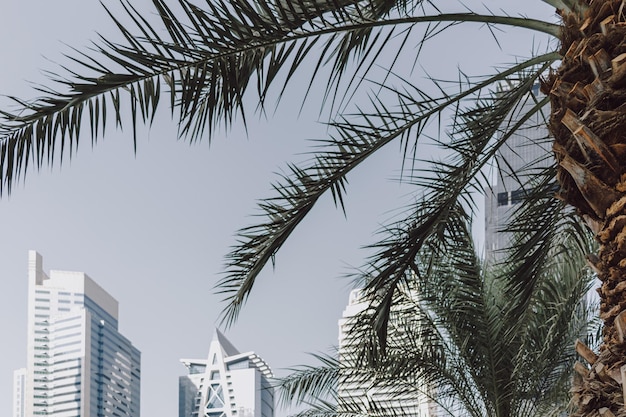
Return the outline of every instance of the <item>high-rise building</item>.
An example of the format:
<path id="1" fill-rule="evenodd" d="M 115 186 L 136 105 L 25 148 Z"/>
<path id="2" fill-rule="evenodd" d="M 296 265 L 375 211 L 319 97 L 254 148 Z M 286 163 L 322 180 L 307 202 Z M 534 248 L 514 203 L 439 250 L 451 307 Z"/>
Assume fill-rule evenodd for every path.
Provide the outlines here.
<path id="1" fill-rule="evenodd" d="M 437 417 L 437 405 L 431 400 L 435 395 L 427 385 L 418 381 L 412 381 L 403 389 L 400 381 L 394 381 L 394 386 L 390 387 L 377 381 L 373 373 L 362 367 L 360 358 L 362 346 L 362 339 L 355 335 L 354 329 L 361 318 L 367 317 L 370 302 L 361 289 L 354 289 L 349 296 L 349 301 L 338 324 L 339 328 L 339 346 L 338 355 L 340 366 L 340 372 L 338 388 L 338 412 L 361 415 L 422 417 Z M 394 349 L 404 343 L 409 332 L 415 331 L 414 310 L 415 293 L 407 289 L 404 294 L 404 300 L 392 307 L 387 333 L 388 349 Z"/>
<path id="2" fill-rule="evenodd" d="M 30 250 L 28 262 L 28 302 L 27 363 L 22 381 L 17 376 L 14 391 L 16 402 L 18 389 L 23 392 L 23 412 L 25 416 L 85 417 L 140 417 L 140 352 L 118 330 L 118 302 L 83 272 L 56 271 L 44 272 L 41 254 Z M 21 407 L 16 406 L 14 415 L 19 416 Z"/>
<path id="3" fill-rule="evenodd" d="M 13 394 L 13 417 L 25 417 L 25 392 L 26 368 L 21 368 L 14 371 Z"/>
<path id="4" fill-rule="evenodd" d="M 548 136 L 547 125 L 544 118 L 549 116 L 539 112 L 522 124 L 521 128 L 507 140 L 506 144 L 502 146 L 496 156 L 497 171 L 494 176 L 494 184 L 486 189 L 485 206 L 485 256 L 488 261 L 497 261 L 502 259 L 501 250 L 506 249 L 511 244 L 511 233 L 504 232 L 512 215 L 524 198 L 532 185 L 532 177 L 538 168 L 546 166 L 553 162 L 548 158 L 551 154 L 551 141 L 547 140 Z M 535 85 L 521 106 L 515 111 L 506 123 L 510 125 L 518 120 L 521 115 L 531 110 L 544 95 L 539 90 L 539 86 Z"/>
<path id="5" fill-rule="evenodd" d="M 274 392 L 269 380 L 272 376 L 271 368 L 254 352 L 240 353 L 226 338 L 217 328 L 216 329 L 210 345 L 207 359 L 180 359 L 188 371 L 188 375 L 179 377 L 179 417 L 273 417 L 274 409 Z"/>

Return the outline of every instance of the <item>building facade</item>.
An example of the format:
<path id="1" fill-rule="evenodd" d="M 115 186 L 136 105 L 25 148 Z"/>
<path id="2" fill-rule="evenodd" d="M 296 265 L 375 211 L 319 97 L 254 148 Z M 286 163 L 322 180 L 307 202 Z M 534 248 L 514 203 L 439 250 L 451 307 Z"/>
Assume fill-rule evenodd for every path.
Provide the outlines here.
<path id="1" fill-rule="evenodd" d="M 23 412 L 25 416 L 85 417 L 140 417 L 140 352 L 118 330 L 118 302 L 83 272 L 57 271 L 44 272 L 42 258 L 37 252 L 30 250 L 28 264 L 28 302 L 27 363 L 21 389 L 23 393 Z M 14 394 L 20 389 L 17 379 Z M 14 411 L 19 413 L 19 406 Z"/>
<path id="2" fill-rule="evenodd" d="M 14 371 L 13 390 L 13 407 L 12 409 L 13 417 L 25 417 L 25 384 L 27 371 L 26 368 L 21 368 Z"/>
<path id="3" fill-rule="evenodd" d="M 179 417 L 273 417 L 274 411 L 274 391 L 269 381 L 272 376 L 271 368 L 254 352 L 240 353 L 226 338 L 219 330 L 216 329 L 210 345 L 207 359 L 180 359 L 187 369 L 188 375 L 179 377 Z"/>
<path id="4" fill-rule="evenodd" d="M 496 262 L 502 259 L 502 250 L 510 246 L 512 235 L 505 230 L 511 217 L 529 191 L 528 187 L 532 187 L 532 178 L 538 169 L 552 164 L 550 158 L 552 154 L 551 148 L 552 144 L 548 137 L 547 123 L 543 119 L 549 115 L 538 112 L 528 120 L 524 122 L 520 129 L 508 139 L 505 145 L 501 147 L 496 156 L 496 169 L 493 178 L 493 184 L 486 189 L 485 208 L 485 254 L 487 261 Z M 539 86 L 535 85 L 521 106 L 513 114 L 508 123 L 515 123 L 521 115 L 532 109 L 540 99 L 545 97 L 539 90 Z"/>
<path id="5" fill-rule="evenodd" d="M 361 372 L 353 372 L 359 368 L 362 341 L 355 335 L 353 329 L 361 317 L 367 316 L 371 304 L 361 289 L 354 289 L 349 296 L 349 301 L 338 324 L 339 330 L 339 345 L 338 356 L 340 367 L 338 389 L 338 413 L 387 417 L 403 416 L 410 417 L 438 417 L 438 406 L 430 399 L 436 396 L 427 385 L 418 381 L 413 381 L 404 388 L 399 389 L 401 381 L 395 381 L 394 386 L 390 388 L 376 380 L 372 373 L 365 369 Z M 405 342 L 408 332 L 416 331 L 416 324 L 412 319 L 415 314 L 411 300 L 415 301 L 416 293 L 407 290 L 404 294 L 406 303 L 402 302 L 393 305 L 388 326 L 388 349 L 392 350 Z"/>

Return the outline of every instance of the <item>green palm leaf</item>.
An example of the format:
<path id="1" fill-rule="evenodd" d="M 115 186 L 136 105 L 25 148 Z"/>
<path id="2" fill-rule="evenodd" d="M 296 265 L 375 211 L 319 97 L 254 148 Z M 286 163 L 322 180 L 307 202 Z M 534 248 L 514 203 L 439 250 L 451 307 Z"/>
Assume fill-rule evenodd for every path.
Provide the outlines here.
<path id="1" fill-rule="evenodd" d="M 378 339 L 372 336 L 372 314 L 379 300 L 372 301 L 372 308 L 353 320 L 348 347 L 363 344 L 363 351 L 348 355 L 345 350 L 339 363 L 325 357 L 320 370 L 336 378 L 333 384 L 330 378 L 317 385 L 308 375 L 315 374 L 312 367 L 303 367 L 286 378 L 289 388 L 282 391 L 283 398 L 299 400 L 309 393 L 308 403 L 314 405 L 318 395 L 326 405 L 336 394 L 337 384 L 357 385 L 387 393 L 383 404 L 364 404 L 361 396 L 353 401 L 344 394 L 336 410 L 338 415 L 398 415 L 398 398 L 427 397 L 438 404 L 439 415 L 498 416 L 558 416 L 568 405 L 567 390 L 575 357 L 570 347 L 577 338 L 592 338 L 598 326 L 591 318 L 595 307 L 584 299 L 593 277 L 583 271 L 580 253 L 591 249 L 593 244 L 590 240 L 573 244 L 566 238 L 553 238 L 549 244 L 551 256 L 543 259 L 541 272 L 530 292 L 509 294 L 510 283 L 520 279 L 512 272 L 520 269 L 488 266 L 485 270 L 472 246 L 469 223 L 463 211 L 457 211 L 443 232 L 454 237 L 456 243 L 442 248 L 440 239 L 431 238 L 419 253 L 415 270 L 395 292 L 387 348 L 383 355 L 376 347 Z M 314 406 L 308 415 L 316 415 Z M 339 372 L 332 374 L 333 367 Z"/>
<path id="2" fill-rule="evenodd" d="M 239 0 L 210 2 L 202 9 L 185 0 L 179 0 L 174 10 L 161 0 L 153 0 L 154 5 L 167 32 L 166 38 L 129 3 L 122 3 L 134 28 L 128 28 L 110 12 L 126 43 L 119 44 L 102 39 L 94 45 L 92 54 L 77 52 L 69 57 L 80 68 L 76 70 L 65 69 L 67 75 L 53 75 L 51 81 L 58 85 L 58 90 L 48 87 L 41 87 L 42 97 L 32 102 L 13 97 L 18 110 L 1 112 L 3 120 L 0 126 L 0 184 L 9 191 L 13 180 L 26 172 L 30 158 L 39 166 L 61 157 L 68 146 L 70 157 L 77 144 L 85 109 L 92 137 L 105 130 L 107 117 L 113 117 L 118 125 L 122 124 L 123 104 L 128 103 L 133 131 L 139 121 L 148 122 L 153 118 L 162 94 L 167 94 L 173 111 L 177 111 L 181 134 L 197 140 L 206 131 L 209 135 L 218 123 L 230 124 L 237 113 L 243 115 L 243 95 L 255 83 L 257 97 L 263 102 L 270 85 L 276 83 L 281 70 L 288 74 L 280 79 L 284 87 L 312 51 L 319 55 L 317 67 L 334 60 L 335 83 L 329 83 L 329 90 L 338 83 L 352 56 L 361 61 L 362 77 L 378 58 L 370 52 L 383 47 L 390 38 L 379 35 L 371 36 L 371 32 L 424 23 L 474 21 L 522 26 L 555 34 L 558 26 L 537 21 L 503 16 L 483 16 L 471 13 L 442 15 L 410 16 L 422 2 L 400 3 L 379 1 L 363 2 L 310 1 L 272 2 Z M 312 47 L 320 41 L 324 43 L 322 50 Z M 80 69 L 91 75 L 79 75 Z M 388 16 L 393 10 L 396 14 L 394 18 Z"/>
<path id="3" fill-rule="evenodd" d="M 377 244 L 390 246 L 375 263 L 387 265 L 387 269 L 381 273 L 379 281 L 384 282 L 395 274 L 401 277 L 420 247 L 420 241 L 436 230 L 436 224 L 446 222 L 445 214 L 449 206 L 478 186 L 474 180 L 485 164 L 491 160 L 501 145 L 525 119 L 510 129 L 496 145 L 490 146 L 492 136 L 499 132 L 501 124 L 549 63 L 558 57 L 554 54 L 546 54 L 512 66 L 491 77 L 476 82 L 457 94 L 432 97 L 415 86 L 407 85 L 406 92 L 392 91 L 398 101 L 393 110 L 375 97 L 371 100 L 373 111 L 360 113 L 332 124 L 335 132 L 330 140 L 321 142 L 313 160 L 304 168 L 289 165 L 289 175 L 284 175 L 282 180 L 273 186 L 278 195 L 264 200 L 260 205 L 267 222 L 240 230 L 240 244 L 228 255 L 230 266 L 228 273 L 218 284 L 220 291 L 226 293 L 229 306 L 225 319 L 232 322 L 250 291 L 257 275 L 288 238 L 290 234 L 323 194 L 330 190 L 336 204 L 341 206 L 346 184 L 346 175 L 380 149 L 395 140 L 401 142 L 407 158 L 412 158 L 407 149 L 417 149 L 417 141 L 427 123 L 445 108 L 456 106 L 473 96 L 503 80 L 524 77 L 523 82 L 500 98 L 492 100 L 481 109 L 466 114 L 468 122 L 457 127 L 458 132 L 473 132 L 463 141 L 457 141 L 453 147 L 460 158 L 447 164 L 439 163 L 431 168 L 438 180 L 426 179 L 417 184 L 433 189 L 423 204 L 431 206 L 427 214 L 414 221 L 404 240 Z M 478 146 L 486 149 L 479 159 L 475 157 Z M 408 215 L 402 222 L 408 224 L 412 221 Z M 404 248 L 410 248 L 409 252 L 402 256 Z"/>
<path id="4" fill-rule="evenodd" d="M 182 135 L 193 141 L 211 135 L 220 123 L 228 127 L 239 116 L 246 121 L 246 101 L 259 101 L 261 108 L 272 91 L 282 94 L 295 75 L 311 67 L 309 88 L 322 79 L 326 87 L 333 136 L 322 141 L 311 162 L 302 167 L 291 163 L 274 187 L 276 194 L 260 203 L 264 220 L 240 231 L 240 243 L 228 256 L 228 272 L 217 286 L 229 303 L 223 318 L 232 323 L 260 272 L 319 199 L 328 191 L 342 207 L 348 174 L 378 150 L 394 141 L 404 148 L 402 166 L 408 167 L 405 181 L 425 189 L 414 206 L 408 208 L 403 219 L 386 227 L 386 237 L 371 246 L 378 252 L 372 257 L 367 288 L 388 293 L 379 307 L 379 333 L 382 341 L 394 290 L 414 266 L 415 258 L 429 237 L 438 235 L 460 204 L 471 211 L 473 190 L 480 189 L 483 170 L 510 136 L 545 103 L 540 103 L 503 130 L 502 125 L 530 88 L 561 55 L 552 50 L 520 62 L 483 79 L 462 81 L 450 87 L 434 79 L 435 94 L 406 80 L 399 89 L 386 83 L 400 57 L 408 55 L 417 62 L 421 46 L 449 28 L 463 24 L 481 24 L 493 27 L 512 26 L 558 38 L 561 26 L 550 22 L 495 13 L 441 12 L 434 1 L 340 0 L 225 0 L 207 1 L 200 6 L 185 0 L 172 4 L 162 0 L 152 0 L 160 21 L 149 23 L 145 13 L 124 2 L 124 20 L 109 12 L 123 39 L 118 43 L 101 38 L 88 53 L 76 51 L 69 55 L 70 63 L 51 79 L 56 87 L 40 87 L 41 98 L 31 101 L 14 98 L 18 110 L 0 112 L 0 191 L 9 192 L 15 180 L 26 173 L 30 163 L 38 167 L 74 155 L 85 123 L 94 143 L 105 131 L 109 118 L 121 127 L 128 111 L 135 139 L 138 123 L 151 123 L 165 95 Z M 413 171 L 424 126 L 447 110 L 454 113 L 450 142 L 441 144 L 453 154 L 452 160 L 437 163 L 428 175 Z M 367 84 L 375 86 L 367 111 L 350 103 Z M 384 67 L 382 81 L 369 83 L 366 77 L 379 67 Z M 547 3 L 574 9 L 579 1 L 552 0 Z M 501 95 L 492 96 L 501 82 L 511 82 L 514 86 Z M 380 53 L 393 47 L 392 55 Z M 353 111 L 335 113 L 337 108 Z"/>

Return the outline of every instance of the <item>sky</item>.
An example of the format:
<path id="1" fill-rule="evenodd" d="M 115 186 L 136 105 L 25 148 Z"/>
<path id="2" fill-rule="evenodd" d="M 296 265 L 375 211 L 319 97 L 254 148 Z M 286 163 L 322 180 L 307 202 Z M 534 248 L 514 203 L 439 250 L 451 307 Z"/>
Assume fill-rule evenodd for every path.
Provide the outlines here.
<path id="1" fill-rule="evenodd" d="M 120 331 L 142 351 L 142 416 L 172 417 L 177 415 L 178 377 L 186 372 L 179 358 L 204 358 L 224 304 L 212 288 L 224 272 L 224 256 L 235 242 L 235 231 L 253 222 L 257 200 L 271 195 L 271 183 L 286 162 L 306 159 L 307 139 L 324 138 L 327 129 L 318 119 L 319 98 L 314 96 L 299 114 L 303 81 L 291 86 L 275 113 L 271 108 L 266 117 L 250 117 L 247 132 L 239 122 L 229 131 L 192 145 L 177 138 L 176 127 L 166 112 L 160 112 L 153 127 L 139 129 L 137 153 L 133 152 L 131 132 L 111 130 L 93 149 L 85 135 L 76 157 L 69 161 L 28 174 L 24 183 L 18 184 L 10 195 L 0 197 L 0 278 L 4 288 L 0 292 L 0 333 L 3 337 L 0 359 L 0 415 L 11 415 L 12 370 L 25 366 L 26 328 L 27 251 L 32 248 L 43 255 L 44 269 L 84 271 L 120 302 Z M 265 268 L 237 322 L 223 332 L 240 351 L 254 351 L 264 358 L 278 376 L 285 376 L 289 367 L 312 362 L 307 352 L 328 352 L 337 342 L 337 324 L 353 283 L 344 276 L 361 265 L 368 252 L 359 248 L 376 240 L 374 234 L 389 217 L 392 209 L 410 202 L 411 186 L 395 182 L 401 163 L 401 149 L 392 145 L 350 176 L 345 215 L 334 207 L 330 196 L 322 200 L 278 254 L 275 268 Z M 62 62 L 69 45 L 84 49 L 96 36 L 96 31 L 108 36 L 114 29 L 97 0 L 4 0 L 0 6 L 0 95 L 35 96 L 29 82 L 46 82 L 42 70 L 58 68 L 51 62 Z M 453 73 L 463 61 L 476 73 L 511 60 L 514 54 L 529 55 L 534 38 L 516 32 L 505 39 L 499 52 L 484 27 L 459 36 L 441 39 L 438 47 L 426 53 L 433 58 L 424 69 L 437 74 Z M 538 0 L 532 13 L 552 19 L 552 11 Z M 492 55 L 475 46 L 489 44 Z M 505 7 L 516 2 L 508 0 L 494 3 Z M 131 2 L 145 8 L 146 0 Z M 105 4 L 117 7 L 116 1 L 104 0 Z M 2 98 L 0 103 L 5 109 L 8 101 Z"/>

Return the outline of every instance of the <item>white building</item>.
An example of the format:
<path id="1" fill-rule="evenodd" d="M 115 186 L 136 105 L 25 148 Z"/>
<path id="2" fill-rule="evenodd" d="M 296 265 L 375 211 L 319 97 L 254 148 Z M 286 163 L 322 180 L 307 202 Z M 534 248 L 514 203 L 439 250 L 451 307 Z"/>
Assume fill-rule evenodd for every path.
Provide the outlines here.
<path id="1" fill-rule="evenodd" d="M 434 395 L 428 386 L 417 381 L 413 381 L 404 388 L 399 389 L 401 381 L 395 381 L 395 386 L 391 389 L 376 381 L 373 373 L 365 369 L 361 372 L 354 372 L 354 368 L 362 367 L 360 358 L 362 342 L 352 331 L 359 318 L 368 316 L 367 310 L 371 305 L 360 288 L 350 291 L 349 301 L 338 324 L 339 330 L 339 352 L 340 374 L 338 386 L 338 413 L 343 413 L 355 415 L 387 417 L 405 416 L 410 417 L 434 417 L 438 415 L 436 404 L 428 398 Z M 413 315 L 410 301 L 415 295 L 411 292 L 406 292 L 408 303 L 399 303 L 392 307 L 388 330 L 388 349 L 392 349 L 396 346 L 401 346 L 406 338 L 407 332 L 415 331 L 415 324 L 412 319 Z"/>
<path id="2" fill-rule="evenodd" d="M 140 417 L 140 352 L 124 337 L 118 332 L 118 302 L 83 272 L 51 271 L 47 275 L 43 270 L 41 254 L 30 250 L 28 270 L 28 305 L 27 360 L 23 384 L 16 379 L 15 395 L 20 388 L 23 392 L 24 416 L 84 417 Z M 19 406 L 13 412 L 20 413 Z"/>
<path id="3" fill-rule="evenodd" d="M 25 417 L 25 384 L 27 371 L 26 368 L 21 368 L 14 371 L 13 392 L 13 417 Z"/>
<path id="4" fill-rule="evenodd" d="M 225 337 L 219 330 L 215 329 L 215 333 L 211 342 L 207 359 L 180 359 L 188 371 L 188 375 L 179 377 L 179 417 L 273 417 L 274 409 L 274 392 L 268 380 L 273 376 L 270 368 L 263 360 L 253 352 L 240 353 Z"/>

